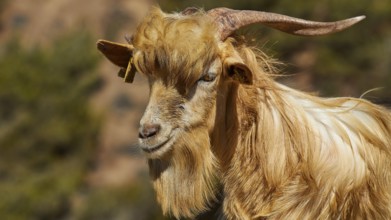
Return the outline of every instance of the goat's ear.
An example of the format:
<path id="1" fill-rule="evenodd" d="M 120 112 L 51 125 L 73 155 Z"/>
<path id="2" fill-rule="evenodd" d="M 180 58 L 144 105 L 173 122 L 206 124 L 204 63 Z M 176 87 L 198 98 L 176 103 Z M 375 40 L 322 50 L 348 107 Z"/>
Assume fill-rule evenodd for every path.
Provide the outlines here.
<path id="1" fill-rule="evenodd" d="M 135 75 L 136 69 L 132 61 L 132 57 L 134 48 L 132 45 L 128 44 L 122 44 L 108 41 L 104 40 L 99 40 L 97 43 L 97 47 L 105 56 L 107 58 L 114 64 L 122 68 L 120 70 L 117 75 L 123 78 L 124 78 L 125 82 L 127 82 L 132 83 Z"/>
<path id="2" fill-rule="evenodd" d="M 253 76 L 251 70 L 242 62 L 235 59 L 231 59 L 229 58 L 224 61 L 223 69 L 224 68 L 225 75 L 233 80 L 243 84 L 251 85 L 253 82 Z"/>
<path id="3" fill-rule="evenodd" d="M 114 64 L 122 68 L 127 68 L 130 60 L 132 57 L 133 49 L 134 49 L 132 45 L 126 44 L 122 44 L 108 41 L 104 40 L 99 40 L 97 43 L 97 47 L 99 51 L 103 53 L 105 57 L 111 61 Z"/>

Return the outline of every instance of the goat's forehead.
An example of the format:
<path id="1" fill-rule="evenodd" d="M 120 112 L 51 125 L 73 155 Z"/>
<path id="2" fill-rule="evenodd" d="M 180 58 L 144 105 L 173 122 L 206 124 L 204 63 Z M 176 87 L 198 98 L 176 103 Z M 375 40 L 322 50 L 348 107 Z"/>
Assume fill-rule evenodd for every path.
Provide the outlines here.
<path id="1" fill-rule="evenodd" d="M 163 77 L 169 77 L 176 81 L 185 79 L 190 83 L 195 80 L 206 66 L 212 62 L 218 55 L 218 41 L 215 34 L 216 30 L 212 21 L 204 14 L 200 13 L 193 16 L 169 15 L 159 12 L 155 12 L 146 18 L 139 27 L 134 37 L 133 43 L 137 51 L 135 57 L 140 67 L 145 67 L 146 72 L 154 72 L 164 73 Z"/>
<path id="2" fill-rule="evenodd" d="M 217 35 L 215 26 L 211 19 L 205 14 L 200 12 L 192 16 L 186 16 L 178 14 L 165 14 L 159 10 L 153 10 L 150 15 L 145 18 L 143 22 L 139 26 L 134 37 L 134 42 L 135 46 L 141 49 L 144 49 L 152 47 L 161 47 L 163 46 L 167 48 L 180 50 L 181 49 L 196 52 L 198 48 L 203 48 L 209 44 L 217 42 L 216 37 Z"/>

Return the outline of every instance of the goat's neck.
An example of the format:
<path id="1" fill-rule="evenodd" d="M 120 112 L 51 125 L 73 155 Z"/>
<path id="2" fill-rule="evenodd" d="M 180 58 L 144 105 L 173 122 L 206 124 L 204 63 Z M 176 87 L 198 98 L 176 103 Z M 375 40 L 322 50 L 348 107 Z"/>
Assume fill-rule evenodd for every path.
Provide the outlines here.
<path id="1" fill-rule="evenodd" d="M 291 105 L 284 98 L 285 94 L 290 92 L 281 89 L 279 84 L 271 81 L 267 83 L 267 90 L 262 87 L 252 86 L 241 86 L 236 84 L 232 84 L 219 90 L 224 94 L 217 97 L 215 127 L 211 136 L 212 142 L 212 148 L 220 163 L 223 171 L 230 165 L 232 159 L 237 152 L 242 153 L 244 148 L 253 151 L 258 154 L 260 148 L 259 144 L 266 148 L 268 146 L 279 151 L 284 149 L 275 149 L 279 147 L 289 147 L 284 144 L 291 142 L 286 141 L 286 143 L 282 140 L 284 133 L 294 126 L 298 126 L 292 122 L 298 118 L 295 114 L 286 115 L 286 112 L 291 110 Z M 272 152 L 262 152 L 267 154 Z M 247 155 L 252 157 L 257 155 Z"/>
<path id="2" fill-rule="evenodd" d="M 296 136 L 295 132 L 301 132 L 293 128 L 301 123 L 296 115 L 287 115 L 283 112 L 289 111 L 290 105 L 284 101 L 281 95 L 285 92 L 272 89 L 263 89 L 255 87 L 247 87 L 237 86 L 230 89 L 230 93 L 225 101 L 225 112 L 224 116 L 217 116 L 216 121 L 220 130 L 215 132 L 219 137 L 213 142 L 215 151 L 222 166 L 225 200 L 224 210 L 233 213 L 240 211 L 242 208 L 246 210 L 258 209 L 256 213 L 267 215 L 272 209 L 270 200 L 275 190 L 289 178 L 297 167 L 298 160 L 299 156 L 294 149 L 298 146 L 291 136 Z M 250 207 L 236 207 L 236 204 L 246 204 Z M 249 203 L 244 200 L 248 199 L 255 202 Z M 254 186 L 258 186 L 255 188 L 250 188 Z"/>
<path id="3" fill-rule="evenodd" d="M 298 137 L 307 138 L 311 138 L 311 131 L 300 128 L 306 119 L 306 115 L 295 107 L 295 103 L 291 103 L 295 97 L 290 93 L 295 92 L 300 96 L 300 92 L 287 90 L 282 86 L 277 83 L 268 83 L 269 87 L 265 89 L 261 87 L 247 87 L 234 85 L 228 89 L 227 95 L 217 100 L 216 121 L 215 129 L 212 135 L 212 146 L 221 164 L 231 164 L 236 162 L 232 161 L 233 157 L 245 156 L 241 154 L 249 153 L 245 158 L 263 157 L 257 159 L 263 163 L 270 161 L 277 161 L 277 158 L 270 158 L 270 156 L 281 158 L 279 166 L 285 166 L 297 162 L 297 156 L 291 161 L 292 155 L 296 155 L 298 151 L 293 151 L 303 143 L 311 143 L 310 139 L 306 141 L 295 139 Z M 281 173 L 276 176 L 280 177 L 285 174 Z M 275 165 L 270 165 L 266 167 L 275 167 Z M 285 157 L 289 152 L 290 156 L 285 158 Z"/>
<path id="4" fill-rule="evenodd" d="M 236 104 L 238 86 L 233 84 L 231 85 L 223 85 L 220 89 L 220 94 L 217 96 L 216 103 L 215 125 L 211 135 L 211 139 L 212 149 L 214 153 L 218 159 L 220 167 L 223 171 L 228 167 L 231 159 L 233 155 L 235 148 L 232 146 L 237 143 L 238 135 L 238 122 Z"/>

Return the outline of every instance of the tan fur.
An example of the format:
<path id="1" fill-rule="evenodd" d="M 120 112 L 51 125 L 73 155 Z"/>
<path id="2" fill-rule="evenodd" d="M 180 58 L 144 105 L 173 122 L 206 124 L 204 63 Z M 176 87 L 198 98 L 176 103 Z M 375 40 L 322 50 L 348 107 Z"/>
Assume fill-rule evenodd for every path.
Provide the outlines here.
<path id="1" fill-rule="evenodd" d="M 202 11 L 191 15 L 165 14 L 155 7 L 140 25 L 134 37 L 134 63 L 139 72 L 148 76 L 151 88 L 150 101 L 142 120 L 162 123 L 162 134 L 170 134 L 169 142 L 156 152 L 147 154 L 153 184 L 164 213 L 172 215 L 177 218 L 185 217 L 194 218 L 211 207 L 216 201 L 221 186 L 222 193 L 220 219 L 391 219 L 391 115 L 389 111 L 362 99 L 348 98 L 324 99 L 291 89 L 275 82 L 273 78 L 274 72 L 269 58 L 253 49 L 237 42 L 232 37 L 222 43 L 218 38 L 215 25 Z M 203 81 L 203 76 L 209 72 L 217 74 L 215 81 Z M 161 135 L 142 143 L 147 146 L 159 143 Z"/>
<path id="2" fill-rule="evenodd" d="M 258 88 L 239 87 L 237 97 L 232 107 L 237 109 L 237 115 L 231 118 L 238 118 L 240 135 L 237 141 L 228 144 L 230 148 L 236 148 L 223 178 L 225 191 L 224 210 L 227 219 L 254 219 L 262 217 L 269 219 L 337 219 L 389 219 L 391 215 L 390 149 L 391 145 L 391 116 L 387 110 L 363 100 L 350 98 L 324 99 L 305 94 L 266 80 L 267 84 L 263 85 L 260 77 Z M 252 54 L 245 47 L 245 54 L 250 56 L 248 60 L 253 60 Z M 264 76 L 264 73 L 258 71 L 258 76 Z M 251 95 L 256 90 L 257 95 Z"/>
<path id="3" fill-rule="evenodd" d="M 216 171 L 217 166 L 215 157 L 210 150 L 209 137 L 205 128 L 199 128 L 191 131 L 180 141 L 175 144 L 179 147 L 173 149 L 170 153 L 163 157 L 158 159 L 149 159 L 148 162 L 153 183 L 155 189 L 158 193 L 157 198 L 160 203 L 165 214 L 169 213 L 176 217 L 182 216 L 187 217 L 193 217 L 194 214 L 203 212 L 207 210 L 208 205 L 216 200 L 214 184 L 215 185 L 217 181 Z"/>

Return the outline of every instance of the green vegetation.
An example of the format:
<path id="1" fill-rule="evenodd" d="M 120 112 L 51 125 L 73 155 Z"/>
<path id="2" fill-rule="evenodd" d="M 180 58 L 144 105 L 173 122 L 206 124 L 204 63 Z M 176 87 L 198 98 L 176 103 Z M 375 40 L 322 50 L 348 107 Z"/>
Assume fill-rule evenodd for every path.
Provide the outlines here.
<path id="1" fill-rule="evenodd" d="M 95 149 L 99 120 L 90 115 L 87 105 L 89 94 L 95 90 L 99 84 L 97 74 L 92 71 L 97 63 L 97 55 L 93 46 L 94 39 L 84 33 L 75 33 L 55 42 L 55 46 L 48 51 L 37 48 L 27 51 L 21 48 L 16 40 L 10 43 L 4 48 L 0 57 L 0 166 L 0 215 L 2 219 L 56 219 L 66 214 L 71 207 L 71 196 L 82 186 L 84 175 L 90 163 L 91 157 Z"/>
<path id="2" fill-rule="evenodd" d="M 86 220 L 113 220 L 117 219 L 130 220 L 163 220 L 167 218 L 162 217 L 160 207 L 156 204 L 154 195 L 151 188 L 150 183 L 145 183 L 137 182 L 125 187 L 98 189 L 94 189 L 82 195 L 83 203 L 80 207 L 73 211 L 75 219 Z"/>
<path id="3" fill-rule="evenodd" d="M 163 219 L 157 206 L 150 185 L 141 181 L 125 187 L 94 189 L 85 184 L 86 175 L 94 167 L 93 158 L 96 154 L 101 119 L 91 114 L 88 104 L 89 97 L 102 85 L 96 70 L 99 59 L 95 46 L 95 39 L 85 32 L 74 32 L 56 41 L 48 48 L 23 49 L 16 39 L 8 43 L 0 53 L 0 193 L 0 218 L 9 220 L 42 219 L 125 219 L 154 220 Z"/>

